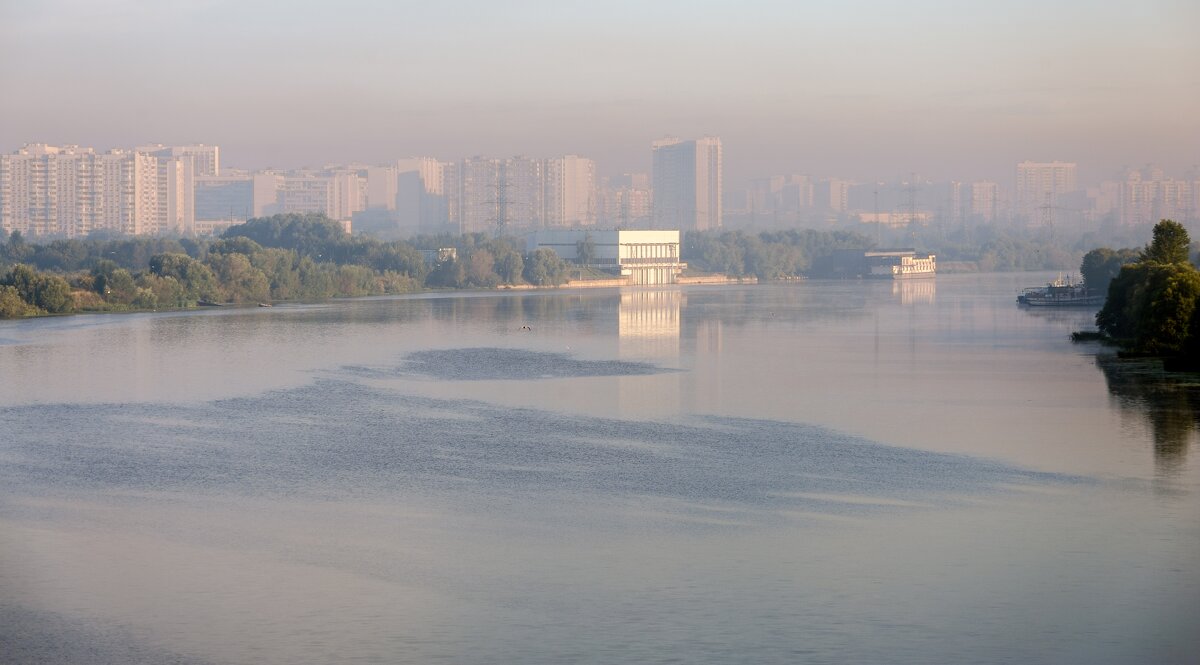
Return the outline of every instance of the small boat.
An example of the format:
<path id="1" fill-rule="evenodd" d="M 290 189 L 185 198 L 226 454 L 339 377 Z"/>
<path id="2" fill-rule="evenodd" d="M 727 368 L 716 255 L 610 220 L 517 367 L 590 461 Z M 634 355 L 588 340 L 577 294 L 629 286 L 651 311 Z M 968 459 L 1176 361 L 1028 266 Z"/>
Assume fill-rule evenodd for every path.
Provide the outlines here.
<path id="1" fill-rule="evenodd" d="M 273 305 L 269 303 L 261 302 L 260 302 L 256 305 L 259 307 L 266 308 L 273 307 Z"/>
<path id="2" fill-rule="evenodd" d="M 1055 280 L 1042 287 L 1033 287 L 1024 289 L 1017 297 L 1018 304 L 1034 307 L 1047 307 L 1102 306 L 1106 297 L 1104 293 L 1089 289 L 1083 283 L 1075 283 L 1069 278 L 1063 278 L 1060 274 Z"/>

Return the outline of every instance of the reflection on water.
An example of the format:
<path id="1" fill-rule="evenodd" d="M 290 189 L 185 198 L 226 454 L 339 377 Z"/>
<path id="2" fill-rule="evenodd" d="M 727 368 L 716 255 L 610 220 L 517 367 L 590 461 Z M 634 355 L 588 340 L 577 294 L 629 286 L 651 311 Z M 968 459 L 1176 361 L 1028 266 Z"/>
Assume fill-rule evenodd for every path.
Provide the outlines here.
<path id="1" fill-rule="evenodd" d="M 1176 475 L 1184 465 L 1188 450 L 1200 427 L 1200 376 L 1164 372 L 1160 361 L 1141 359 L 1124 360 L 1110 354 L 1097 355 L 1096 363 L 1104 375 L 1109 391 L 1124 412 L 1132 416 L 1145 419 L 1152 431 L 1154 456 L 1159 475 L 1165 477 Z"/>
<path id="2" fill-rule="evenodd" d="M 686 301 L 681 288 L 633 288 L 620 290 L 617 308 L 617 356 L 623 359 L 633 359 L 652 362 L 669 367 L 678 367 L 680 360 L 681 311 Z M 680 409 L 681 375 L 664 375 L 649 381 L 626 378 L 618 381 L 619 413 L 625 417 L 640 418 L 651 417 L 665 409 L 676 413 Z"/>
<path id="3" fill-rule="evenodd" d="M 903 305 L 926 304 L 933 304 L 936 294 L 936 279 L 909 279 L 907 280 L 893 280 L 892 285 L 892 292 L 900 301 Z"/>

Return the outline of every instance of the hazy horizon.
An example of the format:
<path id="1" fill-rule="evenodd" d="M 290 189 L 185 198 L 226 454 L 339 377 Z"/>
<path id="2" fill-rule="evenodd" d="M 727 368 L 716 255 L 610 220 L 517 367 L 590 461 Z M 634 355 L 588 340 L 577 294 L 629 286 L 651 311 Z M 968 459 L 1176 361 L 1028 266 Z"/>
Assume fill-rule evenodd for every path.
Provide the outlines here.
<path id="1" fill-rule="evenodd" d="M 221 145 L 223 164 L 241 168 L 317 166 L 351 161 L 381 163 L 416 154 L 452 159 L 475 154 L 549 156 L 574 153 L 594 158 L 604 175 L 649 170 L 650 140 L 666 135 L 722 137 L 727 183 L 788 172 L 872 180 L 898 179 L 915 172 L 927 178 L 1011 181 L 1016 161 L 1077 161 L 1082 183 L 1112 177 L 1121 167 L 1155 163 L 1178 176 L 1200 162 L 1200 92 L 1195 73 L 1200 51 L 1192 36 L 1200 7 L 1166 0 L 1135 5 L 1015 2 L 980 8 L 927 0 L 900 6 L 868 1 L 845 7 L 765 3 L 612 3 L 603 14 L 574 3 L 522 2 L 508 7 L 475 2 L 391 6 L 359 1 L 330 6 L 200 0 L 168 6 L 132 0 L 95 5 L 79 0 L 0 2 L 0 84 L 21 100 L 0 107 L 0 150 L 8 152 L 30 142 L 107 147 L 198 142 Z"/>

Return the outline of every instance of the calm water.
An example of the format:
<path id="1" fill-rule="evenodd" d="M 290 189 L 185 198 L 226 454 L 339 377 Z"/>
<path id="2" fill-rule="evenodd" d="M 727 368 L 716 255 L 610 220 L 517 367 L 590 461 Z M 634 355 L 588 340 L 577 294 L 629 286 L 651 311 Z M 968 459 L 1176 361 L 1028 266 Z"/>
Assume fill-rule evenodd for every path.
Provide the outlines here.
<path id="1" fill-rule="evenodd" d="M 1200 390 L 1182 379 L 1163 383 L 1146 364 L 1116 363 L 1095 345 L 1071 345 L 1066 334 L 1090 324 L 1089 311 L 1022 311 L 1012 303 L 1018 288 L 1047 281 L 1045 275 L 940 276 L 935 283 L 832 283 L 530 294 L 466 294 L 359 300 L 322 305 L 0 322 L 0 663 L 845 663 L 1200 663 L 1200 466 L 1195 459 Z"/>

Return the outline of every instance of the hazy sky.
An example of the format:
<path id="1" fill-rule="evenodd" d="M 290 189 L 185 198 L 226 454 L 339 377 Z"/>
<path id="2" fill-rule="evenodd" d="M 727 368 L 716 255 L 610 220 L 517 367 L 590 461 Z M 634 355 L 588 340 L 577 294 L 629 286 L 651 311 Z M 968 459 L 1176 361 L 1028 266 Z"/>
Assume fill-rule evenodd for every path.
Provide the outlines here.
<path id="1" fill-rule="evenodd" d="M 224 164 L 237 167 L 298 166 L 350 161 L 382 162 L 413 154 L 455 159 L 468 154 L 549 156 L 573 152 L 596 158 L 604 174 L 648 169 L 650 140 L 665 135 L 719 135 L 724 141 L 727 181 L 775 173 L 801 172 L 885 180 L 914 171 L 936 179 L 1012 178 L 1013 164 L 1021 159 L 1078 161 L 1083 179 L 1105 177 L 1122 166 L 1156 162 L 1178 175 L 1200 161 L 1200 4 L 1194 0 L 1057 0 L 854 2 L 562 1 L 428 2 L 189 0 L 0 0 L 0 150 L 8 152 L 27 142 L 77 143 L 102 149 L 148 142 L 203 142 L 221 145 Z"/>

